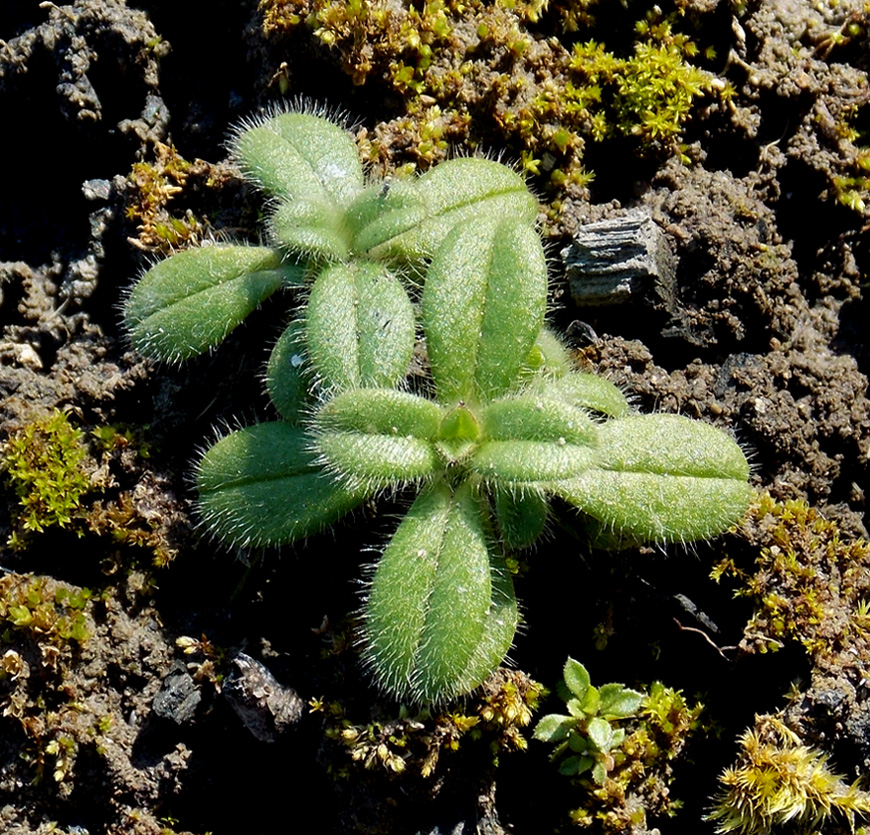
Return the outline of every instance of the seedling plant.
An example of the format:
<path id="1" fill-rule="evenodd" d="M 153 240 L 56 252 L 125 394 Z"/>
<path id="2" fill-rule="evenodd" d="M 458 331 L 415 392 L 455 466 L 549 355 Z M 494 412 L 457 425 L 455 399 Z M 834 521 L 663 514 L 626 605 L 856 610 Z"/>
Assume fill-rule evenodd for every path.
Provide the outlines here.
<path id="1" fill-rule="evenodd" d="M 591 685 L 591 679 L 585 667 L 570 657 L 564 666 L 563 679 L 559 685 L 560 694 L 566 703 L 568 714 L 550 714 L 541 718 L 534 730 L 534 738 L 555 745 L 550 759 L 560 760 L 559 770 L 563 775 L 574 776 L 589 772 L 596 783 L 602 785 L 614 764 L 613 752 L 621 746 L 625 739 L 625 728 L 613 726 L 616 721 L 636 715 L 645 699 L 643 694 L 617 683 L 609 683 L 597 688 Z"/>
<path id="2" fill-rule="evenodd" d="M 676 415 L 633 415 L 621 391 L 602 378 L 575 370 L 566 349 L 546 326 L 547 263 L 535 225 L 538 204 L 519 175 L 503 164 L 484 158 L 456 158 L 413 178 L 368 183 L 352 138 L 342 126 L 316 112 L 280 112 L 244 125 L 233 135 L 232 153 L 244 175 L 271 196 L 266 245 L 218 244 L 180 252 L 152 267 L 132 289 L 124 308 L 132 344 L 148 357 L 177 362 L 211 349 L 268 297 L 286 288 L 306 288 L 307 297 L 275 344 L 265 370 L 268 393 L 280 418 L 228 433 L 203 453 L 195 476 L 204 527 L 215 537 L 234 546 L 267 546 L 299 541 L 382 494 L 416 494 L 369 576 L 362 615 L 363 653 L 374 679 L 394 697 L 420 703 L 442 702 L 475 689 L 501 663 L 512 643 L 520 617 L 505 556 L 536 544 L 546 528 L 552 500 L 574 507 L 594 547 L 622 547 L 643 542 L 683 542 L 718 534 L 740 519 L 749 503 L 748 466 L 740 447 L 717 428 Z"/>

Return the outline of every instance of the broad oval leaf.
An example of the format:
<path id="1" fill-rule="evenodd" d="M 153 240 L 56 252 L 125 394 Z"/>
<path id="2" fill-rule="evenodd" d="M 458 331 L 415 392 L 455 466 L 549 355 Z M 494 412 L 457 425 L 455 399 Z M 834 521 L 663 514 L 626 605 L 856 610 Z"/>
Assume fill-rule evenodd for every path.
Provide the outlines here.
<path id="1" fill-rule="evenodd" d="M 441 483 L 422 492 L 392 537 L 375 570 L 364 609 L 365 658 L 378 682 L 396 697 L 424 703 L 440 703 L 474 689 L 497 665 L 509 648 L 516 624 L 515 606 L 505 599 L 501 579 L 493 584 L 493 555 L 491 538 L 478 503 L 467 486 L 454 493 Z"/>
<path id="2" fill-rule="evenodd" d="M 611 683 L 600 686 L 599 691 L 600 700 L 599 711 L 604 718 L 623 718 L 634 716 L 640 708 L 644 698 L 643 694 L 630 689 L 619 683 Z"/>
<path id="3" fill-rule="evenodd" d="M 749 506 L 754 491 L 748 483 L 734 479 L 676 476 L 661 474 L 609 471 L 592 468 L 577 477 L 549 485 L 555 493 L 601 523 L 601 528 L 593 537 L 593 545 L 607 549 L 629 547 L 646 542 L 687 542 L 711 538 L 726 531 L 744 516 Z"/>
<path id="4" fill-rule="evenodd" d="M 269 222 L 272 238 L 280 245 L 307 258 L 329 261 L 339 261 L 347 258 L 349 253 L 349 242 L 342 223 L 343 219 L 342 215 L 327 204 L 303 199 L 278 201 Z"/>
<path id="5" fill-rule="evenodd" d="M 353 250 L 358 253 L 368 252 L 374 257 L 390 255 L 390 242 L 425 219 L 427 212 L 426 204 L 420 196 L 413 181 L 388 181 L 371 186 L 362 193 L 346 211 L 345 222 L 351 238 Z"/>
<path id="6" fill-rule="evenodd" d="M 472 404 L 489 401 L 506 393 L 515 382 L 542 325 L 546 306 L 547 278 L 546 262 L 539 238 L 531 227 L 518 220 L 482 220 L 459 225 L 447 237 L 438 250 L 427 274 L 422 296 L 422 318 L 437 398 L 450 406 L 460 401 Z"/>
<path id="7" fill-rule="evenodd" d="M 591 684 L 591 679 L 589 674 L 584 665 L 574 659 L 569 657 L 566 662 L 563 669 L 563 675 L 564 681 L 568 689 L 577 699 L 583 701 Z"/>
<path id="8" fill-rule="evenodd" d="M 431 257 L 451 230 L 459 224 L 471 227 L 495 219 L 518 221 L 533 229 L 538 209 L 537 202 L 526 186 L 522 177 L 503 164 L 480 158 L 457 158 L 439 164 L 417 179 L 414 187 L 415 197 L 425 204 L 425 215 L 416 225 L 381 245 L 372 253 L 380 257 L 387 255 L 413 261 Z"/>
<path id="9" fill-rule="evenodd" d="M 216 346 L 262 302 L 281 287 L 302 285 L 303 271 L 299 265 L 286 262 L 280 249 L 235 245 L 215 245 L 186 250 L 173 255 L 149 269 L 132 289 L 124 304 L 124 317 L 133 347 L 145 356 L 166 361 L 178 361 L 192 357 Z"/>
<path id="10" fill-rule="evenodd" d="M 431 476 L 440 467 L 440 458 L 433 443 L 444 412 L 437 404 L 412 394 L 388 389 L 356 389 L 337 396 L 325 404 L 316 415 L 312 427 L 314 446 L 327 467 L 349 483 L 362 483 L 376 489 Z"/>
<path id="11" fill-rule="evenodd" d="M 368 497 L 368 492 L 338 483 L 314 464 L 309 438 L 301 429 L 289 423 L 281 421 L 258 424 L 229 434 L 209 448 L 199 462 L 196 474 L 200 515 L 211 533 L 229 545 L 260 546 L 288 543 L 316 532 L 336 521 Z"/>
<path id="12" fill-rule="evenodd" d="M 572 371 L 556 379 L 542 379 L 530 387 L 530 391 L 545 397 L 561 400 L 565 403 L 610 417 L 627 417 L 630 413 L 630 408 L 624 395 L 614 384 L 600 376 L 586 372 Z"/>
<path id="13" fill-rule="evenodd" d="M 613 729 L 608 721 L 597 716 L 590 719 L 587 726 L 587 732 L 590 739 L 599 752 L 607 753 L 611 750 L 613 735 Z"/>
<path id="14" fill-rule="evenodd" d="M 727 478 L 745 481 L 749 478 L 749 466 L 743 451 L 727 434 L 708 424 L 673 414 L 655 414 L 651 415 L 636 415 L 606 422 L 599 429 L 599 450 L 598 465 L 604 469 L 631 472 L 653 473 L 711 478 Z"/>
<path id="15" fill-rule="evenodd" d="M 560 400 L 524 394 L 518 396 L 502 398 L 491 403 L 481 410 L 482 433 L 487 439 L 495 441 L 535 441 L 577 444 L 584 446 L 595 446 L 597 436 L 597 427 L 585 410 Z"/>
<path id="16" fill-rule="evenodd" d="M 534 492 L 541 492 L 540 482 L 555 478 L 569 478 L 582 472 L 594 463 L 597 427 L 585 411 L 563 402 L 525 395 L 497 399 L 482 411 L 483 433 L 488 440 L 481 444 L 471 460 L 471 466 L 488 481 L 504 485 L 525 485 Z"/>
<path id="17" fill-rule="evenodd" d="M 400 281 L 383 266 L 373 262 L 362 261 L 328 267 L 318 276 L 312 287 L 306 313 L 306 342 L 312 365 L 324 389 L 329 392 L 339 392 L 361 387 L 393 387 L 398 385 L 407 373 L 413 354 L 415 339 L 415 321 L 413 307 Z"/>
<path id="18" fill-rule="evenodd" d="M 535 727 L 533 734 L 533 738 L 541 741 L 554 743 L 564 741 L 573 729 L 577 727 L 577 719 L 572 716 L 568 716 L 560 714 L 549 714 L 541 718 Z"/>
<path id="19" fill-rule="evenodd" d="M 380 388 L 366 388 L 353 390 L 336 396 L 323 405 L 314 419 L 315 432 L 340 431 L 413 437 L 429 441 L 435 440 L 445 411 L 438 404 L 412 393 Z"/>
<path id="20" fill-rule="evenodd" d="M 706 539 L 723 532 L 740 520 L 748 508 L 754 491 L 748 483 L 749 469 L 742 449 L 724 433 L 704 423 L 673 415 L 650 415 L 611 420 L 599 427 L 598 457 L 595 466 L 575 478 L 551 484 L 552 490 L 602 524 L 603 545 L 619 545 L 618 537 L 623 537 L 626 545 L 647 541 L 667 542 Z M 608 530 L 616 536 L 610 542 L 606 537 Z"/>
<path id="21" fill-rule="evenodd" d="M 299 200 L 333 206 L 340 212 L 363 188 L 364 178 L 358 151 L 352 138 L 342 127 L 320 116 L 308 113 L 282 113 L 241 125 L 231 140 L 231 149 L 245 175 L 270 193 L 287 200 Z"/>

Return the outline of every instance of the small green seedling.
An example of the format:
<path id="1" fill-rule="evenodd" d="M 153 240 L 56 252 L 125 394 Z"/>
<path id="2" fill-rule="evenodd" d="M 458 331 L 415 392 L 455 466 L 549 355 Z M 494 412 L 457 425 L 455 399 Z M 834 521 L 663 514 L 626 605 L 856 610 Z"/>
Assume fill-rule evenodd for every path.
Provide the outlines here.
<path id="1" fill-rule="evenodd" d="M 148 271 L 126 299 L 125 317 L 134 347 L 158 360 L 179 360 L 210 349 L 269 296 L 287 287 L 308 287 L 307 301 L 275 344 L 267 368 L 267 388 L 280 419 L 231 432 L 202 455 L 196 476 L 202 520 L 212 535 L 234 546 L 264 546 L 292 542 L 325 528 L 367 500 L 386 492 L 417 492 L 371 575 L 363 611 L 364 656 L 377 682 L 400 699 L 443 702 L 474 689 L 502 662 L 513 640 L 519 617 L 505 553 L 533 545 L 545 530 L 552 496 L 578 508 L 595 545 L 612 547 L 644 542 L 687 541 L 719 534 L 741 518 L 750 500 L 747 459 L 731 438 L 710 426 L 674 415 L 632 415 L 622 393 L 606 380 L 574 370 L 567 351 L 545 325 L 547 265 L 535 224 L 537 203 L 515 171 L 490 159 L 462 158 L 442 163 L 416 179 L 367 183 L 352 139 L 344 129 L 314 113 L 280 113 L 239 129 L 231 147 L 243 172 L 272 196 L 268 246 L 217 245 L 178 253 Z"/>
<path id="2" fill-rule="evenodd" d="M 568 715 L 550 714 L 543 717 L 536 726 L 533 735 L 535 739 L 555 744 L 551 759 L 560 761 L 559 772 L 570 777 L 590 772 L 595 783 L 602 785 L 608 773 L 614 766 L 613 752 L 621 746 L 625 738 L 625 729 L 613 726 L 614 721 L 636 716 L 645 696 L 618 683 L 610 683 L 597 688 L 591 685 L 590 677 L 585 667 L 570 657 L 564 666 L 563 679 L 559 686 L 559 693 L 566 703 Z"/>

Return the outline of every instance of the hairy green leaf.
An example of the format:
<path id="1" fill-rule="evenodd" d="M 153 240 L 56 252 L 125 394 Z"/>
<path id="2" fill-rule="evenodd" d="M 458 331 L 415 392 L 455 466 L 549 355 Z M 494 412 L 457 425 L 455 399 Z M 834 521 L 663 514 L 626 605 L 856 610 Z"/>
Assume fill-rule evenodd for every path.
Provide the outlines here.
<path id="1" fill-rule="evenodd" d="M 342 224 L 343 216 L 328 204 L 299 198 L 292 200 L 283 200 L 278 202 L 270 219 L 271 236 L 282 246 L 293 252 L 310 259 L 320 259 L 328 261 L 338 261 L 346 259 L 349 254 L 349 241 Z"/>
<path id="2" fill-rule="evenodd" d="M 530 392 L 549 398 L 561 400 L 572 405 L 611 417 L 627 417 L 630 413 L 629 405 L 621 391 L 611 382 L 600 376 L 580 371 L 572 371 L 556 379 L 541 379 L 530 387 Z"/>
<path id="3" fill-rule="evenodd" d="M 312 287 L 307 309 L 306 342 L 313 367 L 323 387 L 328 391 L 344 391 L 352 388 L 377 386 L 393 387 L 399 384 L 407 372 L 413 354 L 415 338 L 415 322 L 413 309 L 407 294 L 399 280 L 381 265 L 373 262 L 361 261 L 328 267 L 320 274 Z"/>
<path id="4" fill-rule="evenodd" d="M 598 467 L 624 472 L 655 473 L 673 476 L 732 479 L 744 482 L 749 478 L 749 467 L 743 451 L 727 434 L 708 424 L 677 415 L 666 414 L 633 415 L 627 418 L 608 421 L 599 427 L 599 444 Z"/>
<path id="5" fill-rule="evenodd" d="M 457 226 L 447 237 L 437 252 L 428 272 L 422 295 L 422 315 L 432 373 L 439 402 L 452 405 L 460 401 L 472 404 L 489 400 L 504 394 L 515 382 L 542 325 L 546 304 L 547 271 L 540 240 L 532 228 L 518 220 L 481 220 L 476 223 Z"/>
<path id="6" fill-rule="evenodd" d="M 544 531 L 548 515 L 549 507 L 548 501 L 543 495 L 529 491 L 517 493 L 503 489 L 496 489 L 494 503 L 500 532 L 505 545 L 508 549 L 521 549 L 528 548 L 536 542 Z"/>
<path id="7" fill-rule="evenodd" d="M 560 400 L 524 394 L 516 396 L 501 398 L 484 407 L 481 418 L 483 435 L 491 441 L 533 441 L 565 443 L 587 446 L 595 446 L 597 437 L 597 427 L 586 411 Z"/>
<path id="8" fill-rule="evenodd" d="M 384 243 L 377 251 L 378 256 L 388 255 L 409 260 L 416 260 L 431 257 L 451 230 L 459 224 L 472 228 L 483 222 L 498 220 L 515 220 L 533 229 L 537 213 L 537 202 L 520 176 L 502 164 L 479 158 L 459 158 L 444 162 L 431 169 L 417 180 L 414 189 L 416 198 L 422 200 L 425 206 L 425 215 L 414 227 Z"/>
<path id="9" fill-rule="evenodd" d="M 394 694 L 419 702 L 441 702 L 474 689 L 508 651 L 517 624 L 512 592 L 506 591 L 504 574 L 494 583 L 492 542 L 478 502 L 466 486 L 453 493 L 441 483 L 422 492 L 397 529 L 375 569 L 365 607 L 366 658 L 377 680 Z"/>
<path id="10" fill-rule="evenodd" d="M 557 378 L 563 376 L 574 369 L 574 364 L 567 349 L 551 329 L 545 326 L 540 331 L 530 352 L 522 371 L 523 376 L 551 378 Z"/>
<path id="11" fill-rule="evenodd" d="M 351 483 L 364 483 L 379 488 L 427 477 L 435 473 L 440 465 L 440 458 L 433 444 L 444 412 L 437 404 L 412 394 L 388 389 L 357 389 L 337 396 L 325 404 L 315 416 L 313 428 L 316 449 L 329 469 Z"/>
<path id="12" fill-rule="evenodd" d="M 228 544 L 261 546 L 288 543 L 316 532 L 336 521 L 368 497 L 368 492 L 338 483 L 316 466 L 309 448 L 311 440 L 300 428 L 282 421 L 262 423 L 229 434 L 210 447 L 200 460 L 196 475 L 200 515 L 212 534 Z"/>
<path id="13" fill-rule="evenodd" d="M 341 126 L 309 113 L 283 113 L 241 126 L 231 142 L 231 148 L 244 174 L 271 194 L 289 201 L 302 200 L 310 204 L 319 203 L 343 212 L 344 208 L 363 188 L 364 178 L 358 151 L 352 138 Z"/>
<path id="14" fill-rule="evenodd" d="M 627 545 L 645 541 L 689 541 L 716 536 L 738 522 L 747 511 L 753 491 L 748 483 L 749 469 L 743 452 L 728 436 L 711 426 L 675 415 L 649 415 L 610 420 L 599 428 L 598 456 L 595 466 L 575 478 L 551 484 L 554 491 L 603 525 L 602 535 L 611 531 Z M 618 539 L 610 543 L 604 538 L 602 544 L 618 544 Z"/>
<path id="15" fill-rule="evenodd" d="M 166 361 L 177 361 L 189 358 L 216 346 L 262 302 L 281 287 L 302 285 L 303 273 L 301 266 L 286 262 L 280 250 L 264 247 L 233 245 L 214 245 L 179 252 L 153 266 L 132 289 L 124 305 L 124 316 L 133 346 L 145 356 Z"/>
<path id="16" fill-rule="evenodd" d="M 274 346 L 269 358 L 266 371 L 266 383 L 268 394 L 283 419 L 293 423 L 299 423 L 308 411 L 310 399 L 309 395 L 310 383 L 309 374 L 306 368 L 307 359 L 304 343 L 304 324 L 296 319 L 288 325 Z"/>
<path id="17" fill-rule="evenodd" d="M 421 223 L 426 217 L 427 211 L 426 204 L 420 196 L 413 181 L 388 181 L 370 187 L 357 198 L 347 211 L 345 222 L 351 238 L 353 251 L 360 253 L 368 252 L 371 257 L 382 257 L 391 255 L 391 241 Z"/>

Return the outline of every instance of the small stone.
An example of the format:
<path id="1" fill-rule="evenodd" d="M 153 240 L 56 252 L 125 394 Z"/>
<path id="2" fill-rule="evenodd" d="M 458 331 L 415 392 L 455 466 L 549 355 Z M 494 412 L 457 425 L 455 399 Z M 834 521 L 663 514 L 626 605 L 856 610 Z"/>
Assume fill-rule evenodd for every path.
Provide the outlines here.
<path id="1" fill-rule="evenodd" d="M 182 662 L 176 660 L 171 667 L 169 672 L 163 680 L 152 704 L 152 711 L 159 717 L 169 719 L 180 725 L 192 719 L 203 696 Z"/>
<path id="2" fill-rule="evenodd" d="M 223 694 L 245 725 L 257 739 L 263 742 L 274 742 L 287 730 L 298 722 L 304 711 L 304 703 L 293 688 L 282 685 L 262 663 L 241 652 L 235 656 L 232 663 L 233 669 L 224 684 Z"/>
<path id="3" fill-rule="evenodd" d="M 598 306 L 664 300 L 667 304 L 674 296 L 676 263 L 665 236 L 646 211 L 632 210 L 621 216 L 585 225 L 578 230 L 571 245 L 561 251 L 572 296 L 577 305 Z"/>

